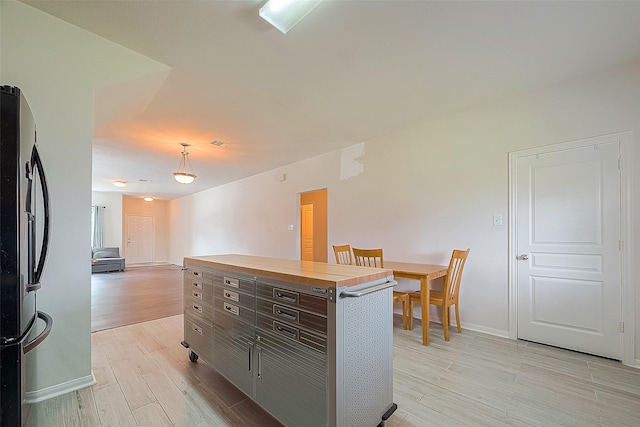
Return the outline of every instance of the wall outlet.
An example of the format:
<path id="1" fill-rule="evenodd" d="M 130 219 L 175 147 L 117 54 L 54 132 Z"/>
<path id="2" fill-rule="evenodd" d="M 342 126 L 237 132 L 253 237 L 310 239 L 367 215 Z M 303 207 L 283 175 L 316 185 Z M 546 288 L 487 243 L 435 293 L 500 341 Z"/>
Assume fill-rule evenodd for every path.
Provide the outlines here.
<path id="1" fill-rule="evenodd" d="M 293 231 L 294 229 L 294 225 L 288 225 L 288 229 L 289 231 Z"/>

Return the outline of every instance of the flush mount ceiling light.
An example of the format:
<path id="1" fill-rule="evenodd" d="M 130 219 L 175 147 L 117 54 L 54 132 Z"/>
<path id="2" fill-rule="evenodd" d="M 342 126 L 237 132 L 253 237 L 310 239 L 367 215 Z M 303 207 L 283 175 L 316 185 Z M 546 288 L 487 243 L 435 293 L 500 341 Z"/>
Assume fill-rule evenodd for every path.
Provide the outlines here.
<path id="1" fill-rule="evenodd" d="M 124 181 L 114 181 L 113 184 L 115 186 L 121 188 L 125 187 L 127 183 Z"/>
<path id="2" fill-rule="evenodd" d="M 190 145 L 182 143 L 183 148 L 182 157 L 178 169 L 174 174 L 174 177 L 177 182 L 183 184 L 189 184 L 193 182 L 197 176 L 193 173 L 188 173 L 187 170 L 187 162 L 189 165 L 189 169 L 193 172 L 193 168 L 188 157 L 188 153 L 185 148 Z"/>
<path id="3" fill-rule="evenodd" d="M 322 0 L 269 0 L 259 9 L 259 15 L 272 25 L 285 34 L 315 8 Z"/>
<path id="4" fill-rule="evenodd" d="M 154 198 L 149 196 L 145 197 L 144 196 L 144 200 L 148 202 L 150 202 L 154 200 Z"/>

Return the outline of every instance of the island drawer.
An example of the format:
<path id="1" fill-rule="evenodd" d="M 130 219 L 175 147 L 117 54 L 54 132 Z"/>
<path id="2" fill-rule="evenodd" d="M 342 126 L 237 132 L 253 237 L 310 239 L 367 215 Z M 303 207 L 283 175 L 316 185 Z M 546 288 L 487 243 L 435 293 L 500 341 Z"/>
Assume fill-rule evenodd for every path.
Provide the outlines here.
<path id="1" fill-rule="evenodd" d="M 221 313 L 217 316 L 223 315 L 228 316 L 232 319 L 243 321 L 248 323 L 253 324 L 255 320 L 255 312 L 253 308 L 244 307 L 235 302 L 226 300 L 217 297 L 214 301 L 215 312 Z"/>
<path id="2" fill-rule="evenodd" d="M 184 279 L 191 279 L 203 281 L 207 283 L 211 284 L 213 280 L 213 274 L 211 271 L 190 267 L 188 265 L 184 272 Z"/>
<path id="3" fill-rule="evenodd" d="M 234 305 L 238 305 L 249 309 L 254 310 L 255 301 L 255 297 L 253 295 L 249 295 L 239 291 L 238 289 L 231 289 L 215 285 L 214 290 L 215 299 L 222 300 Z"/>
<path id="4" fill-rule="evenodd" d="M 279 321 L 259 313 L 256 318 L 256 323 L 257 329 L 269 332 L 283 339 L 299 343 L 311 348 L 324 354 L 326 354 L 326 348 L 327 342 L 326 337 L 308 331 L 299 327 L 294 326 L 288 323 Z"/>
<path id="5" fill-rule="evenodd" d="M 287 286 L 287 283 L 271 283 L 259 280 L 256 285 L 256 293 L 259 298 L 272 301 L 277 303 L 295 308 L 300 308 L 304 310 L 322 315 L 327 315 L 327 301 L 326 297 L 312 295 L 295 288 Z"/>
<path id="6" fill-rule="evenodd" d="M 202 301 L 207 304 L 212 305 L 213 303 L 213 285 L 204 281 L 200 279 L 184 278 L 184 292 L 185 300 L 189 298 Z"/>
<path id="7" fill-rule="evenodd" d="M 326 335 L 327 329 L 327 321 L 326 317 L 296 308 L 260 298 L 257 298 L 256 307 L 258 313 L 271 317 L 275 320 L 281 321 L 296 326 L 301 326 L 319 333 Z"/>
<path id="8" fill-rule="evenodd" d="M 188 315 L 184 315 L 184 340 L 189 349 L 208 362 L 213 363 L 213 326 L 203 322 L 201 319 Z"/>
<path id="9" fill-rule="evenodd" d="M 248 275 L 244 275 L 236 273 L 221 271 L 215 271 L 213 274 L 213 284 L 217 286 L 222 286 L 232 290 L 240 291 L 251 295 L 255 295 L 255 277 Z"/>
<path id="10" fill-rule="evenodd" d="M 193 317 L 209 324 L 212 324 L 213 316 L 213 309 L 211 305 L 207 304 L 202 301 L 191 298 L 184 298 L 184 311 L 185 315 L 189 315 Z"/>

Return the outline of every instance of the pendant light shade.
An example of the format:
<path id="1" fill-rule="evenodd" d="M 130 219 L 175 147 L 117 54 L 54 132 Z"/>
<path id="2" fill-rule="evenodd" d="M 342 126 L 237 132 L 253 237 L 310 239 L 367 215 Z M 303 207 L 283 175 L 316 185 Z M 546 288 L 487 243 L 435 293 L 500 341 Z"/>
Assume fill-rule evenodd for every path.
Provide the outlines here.
<path id="1" fill-rule="evenodd" d="M 178 169 L 174 174 L 174 177 L 177 182 L 183 184 L 189 184 L 193 182 L 197 176 L 193 173 L 193 169 L 190 162 L 186 148 L 190 145 L 182 143 L 183 148 L 182 157 Z M 187 163 L 188 163 L 191 174 L 187 170 Z"/>

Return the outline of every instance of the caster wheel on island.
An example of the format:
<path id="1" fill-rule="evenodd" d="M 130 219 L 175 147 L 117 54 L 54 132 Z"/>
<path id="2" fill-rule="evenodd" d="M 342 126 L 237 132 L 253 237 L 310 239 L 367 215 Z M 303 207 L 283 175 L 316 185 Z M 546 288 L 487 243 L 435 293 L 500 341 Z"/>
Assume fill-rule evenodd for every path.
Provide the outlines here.
<path id="1" fill-rule="evenodd" d="M 197 354 L 190 350 L 189 351 L 189 360 L 192 362 L 196 362 L 198 359 L 199 358 Z"/>

